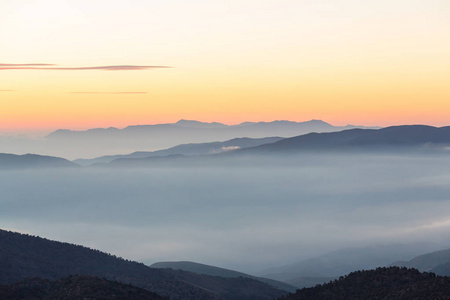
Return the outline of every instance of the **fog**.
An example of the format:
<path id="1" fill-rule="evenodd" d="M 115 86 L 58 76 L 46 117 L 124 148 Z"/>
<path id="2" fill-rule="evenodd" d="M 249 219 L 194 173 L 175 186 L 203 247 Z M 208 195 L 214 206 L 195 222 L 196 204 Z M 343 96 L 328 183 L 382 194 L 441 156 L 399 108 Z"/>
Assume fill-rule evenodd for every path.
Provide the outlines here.
<path id="1" fill-rule="evenodd" d="M 294 262 L 344 247 L 394 243 L 426 242 L 448 247 L 450 223 L 450 157 L 441 156 L 359 155 L 301 155 L 282 158 L 257 157 L 249 161 L 219 162 L 209 167 L 205 166 L 124 168 L 83 168 L 58 170 L 0 171 L 0 227 L 98 249 L 126 258 L 151 264 L 158 261 L 189 260 L 249 272 Z"/>

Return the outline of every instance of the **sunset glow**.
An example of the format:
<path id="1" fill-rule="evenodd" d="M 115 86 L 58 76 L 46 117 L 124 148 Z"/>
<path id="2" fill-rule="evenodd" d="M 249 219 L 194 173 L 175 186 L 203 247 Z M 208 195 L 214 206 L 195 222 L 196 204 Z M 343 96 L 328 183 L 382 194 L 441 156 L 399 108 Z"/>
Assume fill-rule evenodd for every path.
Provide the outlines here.
<path id="1" fill-rule="evenodd" d="M 342 0 L 306 1 L 178 1 L 34 0 L 7 0 L 0 3 L 0 132 L 49 131 L 60 128 L 81 129 L 96 127 L 123 127 L 135 124 L 171 123 L 183 118 L 234 124 L 246 121 L 262 121 L 283 120 L 301 121 L 320 119 L 335 125 L 357 124 L 364 125 L 428 124 L 438 126 L 449 125 L 450 97 L 450 2 L 445 0 L 377 1 Z"/>

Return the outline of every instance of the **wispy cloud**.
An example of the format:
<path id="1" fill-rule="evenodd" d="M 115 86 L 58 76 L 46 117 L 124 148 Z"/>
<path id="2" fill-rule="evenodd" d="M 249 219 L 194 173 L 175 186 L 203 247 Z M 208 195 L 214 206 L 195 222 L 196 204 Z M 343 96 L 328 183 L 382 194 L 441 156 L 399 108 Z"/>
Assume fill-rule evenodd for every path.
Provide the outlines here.
<path id="1" fill-rule="evenodd" d="M 130 65 L 122 65 L 104 66 L 82 67 L 50 67 L 56 65 L 46 64 L 0 64 L 0 70 L 70 70 L 68 71 L 75 70 L 96 70 L 115 71 L 138 70 L 144 70 L 166 68 L 173 68 L 168 66 L 152 66 Z"/>
<path id="2" fill-rule="evenodd" d="M 68 92 L 71 94 L 147 94 L 147 92 Z"/>

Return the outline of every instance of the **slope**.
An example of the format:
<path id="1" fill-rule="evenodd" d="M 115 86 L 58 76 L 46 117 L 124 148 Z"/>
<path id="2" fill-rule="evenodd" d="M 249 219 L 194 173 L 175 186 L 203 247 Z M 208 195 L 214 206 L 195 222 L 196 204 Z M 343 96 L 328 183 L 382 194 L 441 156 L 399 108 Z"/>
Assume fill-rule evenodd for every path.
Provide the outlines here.
<path id="1" fill-rule="evenodd" d="M 255 139 L 247 138 L 237 138 L 222 142 L 199 143 L 183 144 L 168 149 L 153 151 L 139 151 L 124 155 L 115 155 L 103 156 L 91 159 L 79 159 L 73 161 L 76 163 L 85 166 L 101 163 L 108 163 L 117 159 L 136 159 L 159 156 L 180 155 L 198 155 L 219 153 L 244 148 L 253 147 L 264 144 L 276 142 L 282 139 L 281 137 L 270 137 L 266 138 Z"/>
<path id="2" fill-rule="evenodd" d="M 137 287 L 95 277 L 75 275 L 53 281 L 37 278 L 28 279 L 9 285 L 0 285 L 0 299 L 11 299 L 22 300 L 40 299 L 44 300 L 57 299 L 91 299 L 104 300 L 108 299 L 125 300 L 140 300 L 144 299 L 151 300 L 162 300 L 167 298 Z"/>
<path id="3" fill-rule="evenodd" d="M 20 155 L 0 153 L 0 170 L 5 169 L 21 169 L 44 168 L 57 168 L 74 167 L 78 166 L 78 165 L 65 159 L 57 157 L 36 155 L 37 154 L 30 154 Z"/>
<path id="4" fill-rule="evenodd" d="M 431 273 L 421 273 L 417 270 L 404 268 L 391 267 L 389 268 L 378 268 L 374 270 L 354 272 L 336 281 L 310 288 L 305 288 L 285 297 L 280 298 L 286 300 L 354 300 L 358 299 L 375 300 L 387 299 L 408 300 L 413 299 L 420 300 L 450 299 L 450 278 L 437 276 Z"/>
<path id="5" fill-rule="evenodd" d="M 337 132 L 321 133 L 312 133 L 295 137 L 283 139 L 277 142 L 241 150 L 240 152 L 248 153 L 290 151 L 327 151 L 350 150 L 406 150 L 411 148 L 418 149 L 428 149 L 443 148 L 450 145 L 450 127 L 436 127 L 421 125 L 405 125 L 403 126 L 396 126 L 379 129 L 354 129 Z"/>
<path id="6" fill-rule="evenodd" d="M 39 277 L 45 279 L 55 280 L 75 274 L 100 277 L 133 285 L 174 299 L 272 299 L 287 293 L 256 280 L 245 278 L 226 278 L 201 275 L 188 272 L 165 269 L 154 269 L 139 263 L 125 260 L 102 252 L 71 244 L 58 242 L 22 234 L 0 230 L 0 284 L 10 284 L 31 277 Z"/>
<path id="7" fill-rule="evenodd" d="M 279 289 L 292 292 L 296 290 L 296 287 L 282 282 L 262 277 L 257 277 L 244 273 L 236 271 L 218 267 L 187 261 L 180 261 L 178 262 L 158 262 L 151 265 L 150 267 L 155 268 L 171 269 L 176 270 L 181 270 L 191 272 L 198 274 L 202 274 L 206 275 L 223 277 L 228 278 L 240 278 L 238 277 L 255 279 L 259 281 L 264 282 L 270 285 Z"/>

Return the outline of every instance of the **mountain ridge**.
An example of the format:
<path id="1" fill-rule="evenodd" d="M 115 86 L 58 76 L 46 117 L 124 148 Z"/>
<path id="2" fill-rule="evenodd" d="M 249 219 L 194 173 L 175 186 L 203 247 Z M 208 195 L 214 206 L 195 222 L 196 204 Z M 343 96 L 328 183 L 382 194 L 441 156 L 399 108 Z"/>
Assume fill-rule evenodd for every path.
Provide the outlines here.
<path id="1" fill-rule="evenodd" d="M 49 168 L 61 168 L 80 167 L 77 164 L 63 158 L 58 157 L 33 154 L 27 153 L 29 154 L 20 155 L 5 153 L 0 153 L 0 170 L 23 169 Z"/>
<path id="2" fill-rule="evenodd" d="M 411 269 L 395 267 L 379 268 L 371 270 L 356 271 L 331 282 L 313 287 L 299 290 L 294 294 L 290 294 L 279 299 L 280 300 L 350 300 L 365 299 L 370 300 L 389 299 L 408 300 L 412 299 L 419 300 L 438 300 L 449 299 L 450 295 L 450 278 L 438 276 L 432 273 L 422 273 L 415 269 Z"/>
<path id="3" fill-rule="evenodd" d="M 197 155 L 219 153 L 242 148 L 246 148 L 278 141 L 282 139 L 281 137 L 271 137 L 255 139 L 243 137 L 245 138 L 236 138 L 222 142 L 196 143 L 182 144 L 166 149 L 154 151 L 138 151 L 128 154 L 110 155 L 89 159 L 77 159 L 72 161 L 83 166 L 99 163 L 108 163 L 118 159 L 135 159 L 159 156 L 180 155 Z"/>
<path id="4" fill-rule="evenodd" d="M 375 150 L 378 146 L 379 149 L 393 147 L 409 147 L 420 146 L 429 147 L 434 145 L 445 146 L 450 145 L 450 126 L 442 127 L 436 127 L 424 125 L 403 125 L 401 126 L 395 126 L 378 129 L 352 129 L 336 132 L 312 133 L 284 139 L 274 143 L 254 147 L 241 150 L 242 152 L 261 151 L 259 152 L 282 151 L 319 150 L 325 151 L 330 150 L 366 149 L 370 147 Z"/>
<path id="5" fill-rule="evenodd" d="M 127 260 L 96 250 L 81 246 L 59 242 L 15 232 L 0 230 L 0 284 L 9 284 L 32 277 L 37 277 L 50 280 L 57 280 L 74 274 L 101 277 L 111 280 L 133 285 L 164 296 L 168 296 L 172 299 L 190 299 L 194 300 L 201 299 L 216 299 L 247 300 L 254 299 L 269 300 L 280 296 L 286 293 L 267 284 L 253 279 L 245 278 L 226 278 L 195 274 L 190 272 L 151 268 L 143 264 Z"/>
<path id="6" fill-rule="evenodd" d="M 138 151 L 154 151 L 174 147 L 181 144 L 194 143 L 203 143 L 229 140 L 235 138 L 264 138 L 273 136 L 286 137 L 292 137 L 311 132 L 323 132 L 338 131 L 350 128 L 345 126 L 334 126 L 321 120 L 314 120 L 302 122 L 286 121 L 260 122 L 245 122 L 235 125 L 228 125 L 216 122 L 209 123 L 192 120 L 182 120 L 175 123 L 148 125 L 130 125 L 123 128 L 110 127 L 106 128 L 93 128 L 85 130 L 58 129 L 39 139 L 23 138 L 19 139 L 9 138 L 0 138 L 0 146 L 3 152 L 17 153 L 30 152 L 62 157 L 73 160 L 91 158 L 108 155 L 115 155 L 119 153 L 130 153 Z"/>
<path id="7" fill-rule="evenodd" d="M 188 261 L 168 261 L 164 262 L 157 262 L 149 266 L 155 268 L 165 268 L 177 270 L 181 270 L 195 273 L 228 278 L 235 278 L 240 277 L 256 279 L 256 280 L 261 281 L 278 288 L 292 292 L 296 290 L 296 287 L 290 285 L 283 282 L 270 279 L 262 277 L 253 276 L 245 273 L 223 268 L 204 264 Z"/>

